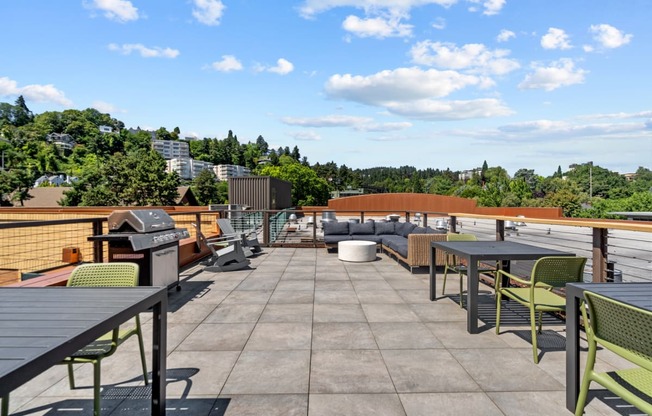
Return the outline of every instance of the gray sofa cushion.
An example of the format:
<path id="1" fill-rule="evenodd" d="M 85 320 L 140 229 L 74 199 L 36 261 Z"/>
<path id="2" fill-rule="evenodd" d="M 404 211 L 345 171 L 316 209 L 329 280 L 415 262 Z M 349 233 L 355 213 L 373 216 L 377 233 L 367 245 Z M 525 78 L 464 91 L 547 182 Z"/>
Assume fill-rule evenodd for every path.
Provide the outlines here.
<path id="1" fill-rule="evenodd" d="M 349 223 L 349 235 L 373 235 L 375 232 L 374 222 L 367 222 L 362 224 L 356 223 Z"/>
<path id="2" fill-rule="evenodd" d="M 384 235 L 382 239 L 382 244 L 397 252 L 400 255 L 405 258 L 407 258 L 408 248 L 408 243 L 407 238 L 401 236 L 395 235 Z"/>
<path id="3" fill-rule="evenodd" d="M 370 241 L 380 244 L 382 241 L 382 237 L 384 236 L 378 236 L 374 234 L 358 234 L 354 235 L 349 236 L 351 240 L 355 240 Z"/>
<path id="4" fill-rule="evenodd" d="M 335 244 L 341 241 L 347 241 L 352 239 L 353 238 L 349 235 L 324 235 L 324 243 L 327 244 Z"/>
<path id="5" fill-rule="evenodd" d="M 395 233 L 396 235 L 400 235 L 404 237 L 407 237 L 416 227 L 416 225 L 408 222 L 400 222 L 395 224 Z"/>
<path id="6" fill-rule="evenodd" d="M 425 234 L 427 233 L 427 229 L 424 227 L 422 227 L 418 226 L 413 229 L 411 233 L 414 234 Z"/>
<path id="7" fill-rule="evenodd" d="M 388 234 L 393 235 L 395 232 L 395 223 L 391 222 L 379 222 L 375 223 L 375 234 L 378 235 L 386 235 Z"/>
<path id="8" fill-rule="evenodd" d="M 349 235 L 349 222 L 326 222 L 322 225 L 324 225 L 324 235 Z"/>

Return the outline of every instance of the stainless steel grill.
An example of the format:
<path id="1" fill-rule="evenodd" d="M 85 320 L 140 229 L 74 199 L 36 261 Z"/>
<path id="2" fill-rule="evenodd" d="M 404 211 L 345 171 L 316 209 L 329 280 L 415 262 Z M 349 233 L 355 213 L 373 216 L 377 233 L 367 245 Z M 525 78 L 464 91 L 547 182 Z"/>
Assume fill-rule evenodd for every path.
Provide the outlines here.
<path id="1" fill-rule="evenodd" d="M 126 210 L 114 211 L 108 218 L 108 234 L 90 237 L 89 240 L 96 241 L 107 241 L 109 249 L 109 261 L 126 261 L 138 263 L 140 267 L 139 285 L 144 286 L 176 286 L 179 291 L 178 261 L 179 243 L 181 239 L 190 237 L 186 228 L 175 228 L 175 221 L 164 211 L 159 209 L 145 210 Z"/>

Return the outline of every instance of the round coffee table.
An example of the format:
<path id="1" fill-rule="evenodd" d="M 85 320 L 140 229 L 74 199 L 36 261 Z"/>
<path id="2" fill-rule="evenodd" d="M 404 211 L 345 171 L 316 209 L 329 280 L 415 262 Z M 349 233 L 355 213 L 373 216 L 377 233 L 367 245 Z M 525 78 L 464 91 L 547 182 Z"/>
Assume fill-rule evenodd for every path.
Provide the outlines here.
<path id="1" fill-rule="evenodd" d="M 376 257 L 377 245 L 376 243 L 371 241 L 351 240 L 338 242 L 338 259 L 342 261 L 355 262 L 367 262 L 374 261 Z"/>

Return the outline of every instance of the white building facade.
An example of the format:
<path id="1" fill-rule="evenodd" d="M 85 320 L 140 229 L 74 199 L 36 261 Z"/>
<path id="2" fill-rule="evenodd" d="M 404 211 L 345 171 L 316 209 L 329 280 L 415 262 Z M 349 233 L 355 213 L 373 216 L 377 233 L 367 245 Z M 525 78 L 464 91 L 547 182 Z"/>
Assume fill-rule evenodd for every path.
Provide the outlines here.
<path id="1" fill-rule="evenodd" d="M 214 171 L 214 164 L 208 162 L 192 159 L 188 157 L 183 158 L 174 158 L 167 160 L 167 172 L 177 172 L 182 179 L 187 179 L 191 180 L 198 176 L 201 171 L 206 170 Z"/>
<path id="2" fill-rule="evenodd" d="M 235 177 L 250 176 L 251 170 L 243 166 L 237 165 L 221 164 L 214 167 L 214 171 L 216 175 L 218 180 L 226 180 L 230 177 Z"/>
<path id="3" fill-rule="evenodd" d="M 188 143 L 184 141 L 160 140 L 152 140 L 152 148 L 158 152 L 165 160 L 176 159 L 189 158 L 190 156 Z"/>

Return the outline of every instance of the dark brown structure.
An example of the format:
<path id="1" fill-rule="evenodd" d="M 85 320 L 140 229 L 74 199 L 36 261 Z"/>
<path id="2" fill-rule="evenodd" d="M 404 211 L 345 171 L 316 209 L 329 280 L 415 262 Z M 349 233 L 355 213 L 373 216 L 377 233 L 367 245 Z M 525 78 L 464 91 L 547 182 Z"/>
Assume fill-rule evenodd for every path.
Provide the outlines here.
<path id="1" fill-rule="evenodd" d="M 292 187 L 290 182 L 267 176 L 248 176 L 244 177 L 236 177 L 228 178 L 228 186 L 229 204 L 245 205 L 254 210 L 280 210 L 292 207 L 291 196 Z"/>

